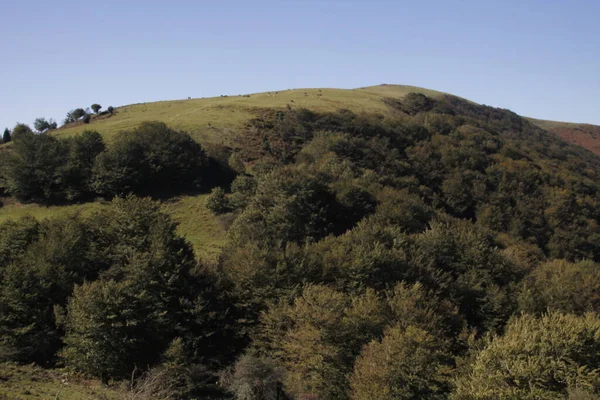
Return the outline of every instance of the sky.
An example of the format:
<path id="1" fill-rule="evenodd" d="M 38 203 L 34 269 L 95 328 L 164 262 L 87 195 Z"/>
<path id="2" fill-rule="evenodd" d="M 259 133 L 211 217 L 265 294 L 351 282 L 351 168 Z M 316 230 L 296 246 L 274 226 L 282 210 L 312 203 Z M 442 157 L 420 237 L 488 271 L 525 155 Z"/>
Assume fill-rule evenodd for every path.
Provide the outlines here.
<path id="1" fill-rule="evenodd" d="M 385 83 L 414 85 L 455 94 L 483 104 L 506 108 L 528 117 L 600 124 L 600 0 L 511 0 L 495 1 L 447 0 L 413 1 L 394 0 L 282 0 L 278 1 L 130 0 L 73 1 L 69 0 L 0 0 L 0 129 L 14 126 L 17 121 L 31 124 L 36 117 L 55 118 L 60 124 L 69 110 L 98 103 L 105 107 L 152 101 L 252 93 L 293 88 L 355 88 Z"/>

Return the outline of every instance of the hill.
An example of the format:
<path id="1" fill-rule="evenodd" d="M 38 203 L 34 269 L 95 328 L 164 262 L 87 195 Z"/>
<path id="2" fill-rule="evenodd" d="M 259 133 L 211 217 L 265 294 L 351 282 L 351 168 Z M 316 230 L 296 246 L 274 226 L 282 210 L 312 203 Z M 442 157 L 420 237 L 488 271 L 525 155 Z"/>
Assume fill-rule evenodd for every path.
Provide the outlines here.
<path id="1" fill-rule="evenodd" d="M 354 400 L 388 398 L 482 399 L 497 398 L 595 398 L 600 392 L 600 157 L 548 131 L 552 123 L 529 120 L 505 109 L 486 106 L 443 93 L 402 86 L 384 85 L 353 90 L 315 89 L 134 105 L 117 109 L 115 114 L 41 135 L 23 129 L 0 154 L 0 187 L 4 193 L 0 227 L 0 379 L 9 383 L 9 395 L 31 395 L 30 381 L 38 380 L 44 393 L 56 391 L 60 374 L 76 378 L 72 396 L 107 389 L 106 398 L 128 386 L 152 398 L 179 399 L 208 398 L 273 398 Z"/>
<path id="2" fill-rule="evenodd" d="M 400 98 L 411 92 L 418 92 L 433 96 L 442 96 L 441 92 L 409 86 L 393 85 L 382 85 L 357 89 L 295 89 L 243 95 L 183 100 L 163 101 L 130 105 L 116 108 L 113 116 L 100 118 L 88 125 L 80 123 L 61 128 L 54 133 L 60 136 L 68 136 L 80 133 L 86 129 L 96 129 L 109 139 L 119 132 L 136 127 L 143 121 L 154 120 L 164 122 L 177 129 L 186 130 L 199 141 L 229 144 L 234 136 L 239 133 L 249 120 L 265 109 L 284 109 L 289 105 L 298 108 L 307 108 L 319 112 L 328 112 L 346 109 L 360 113 L 386 113 L 389 109 L 381 100 L 385 98 Z"/>
<path id="3" fill-rule="evenodd" d="M 321 112 L 335 111 L 343 108 L 360 113 L 386 113 L 390 110 L 381 101 L 387 98 L 401 98 L 412 92 L 421 93 L 438 99 L 446 93 L 412 86 L 383 84 L 376 86 L 353 89 L 294 89 L 244 95 L 184 100 L 163 101 L 129 105 L 117 108 L 114 116 L 104 116 L 92 121 L 91 126 L 80 123 L 61 128 L 55 134 L 67 136 L 77 134 L 88 128 L 96 129 L 104 134 L 109 139 L 120 131 L 132 128 L 147 120 L 156 120 L 164 122 L 178 129 L 186 130 L 196 139 L 202 142 L 211 142 L 229 145 L 245 124 L 261 110 L 268 109 L 283 109 L 290 105 L 296 107 L 302 107 Z M 600 155 L 600 127 L 593 125 L 540 120 L 527 118 L 541 128 L 559 136 L 566 141 L 583 147 Z"/>
<path id="4" fill-rule="evenodd" d="M 549 132 L 556 134 L 566 141 L 577 145 L 587 149 L 600 156 L 600 126 L 588 124 L 583 124 L 530 119 L 533 123 Z"/>

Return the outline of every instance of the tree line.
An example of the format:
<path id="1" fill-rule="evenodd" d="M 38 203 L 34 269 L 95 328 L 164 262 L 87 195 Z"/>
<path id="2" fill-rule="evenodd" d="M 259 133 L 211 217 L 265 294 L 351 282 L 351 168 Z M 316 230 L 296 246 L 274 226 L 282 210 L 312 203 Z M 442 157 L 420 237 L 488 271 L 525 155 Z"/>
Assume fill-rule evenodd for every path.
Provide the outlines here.
<path id="1" fill-rule="evenodd" d="M 123 132 L 108 148 L 98 131 L 86 131 L 74 137 L 63 139 L 50 135 L 39 135 L 25 131 L 15 135 L 11 149 L 3 155 L 1 172 L 5 191 L 21 201 L 33 201 L 43 203 L 56 203 L 102 197 L 112 198 L 117 195 L 132 193 L 143 195 L 158 194 L 171 188 L 175 191 L 198 190 L 208 183 L 215 171 L 210 172 L 211 164 L 202 147 L 186 133 L 176 131 L 159 122 L 147 122 L 128 132 Z"/>
<path id="2" fill-rule="evenodd" d="M 77 108 L 68 112 L 63 122 L 63 126 L 76 122 L 81 121 L 87 124 L 91 122 L 92 112 L 97 115 L 101 115 L 108 114 L 113 115 L 115 110 L 114 106 L 109 106 L 106 111 L 101 112 L 102 107 L 100 104 L 94 103 L 90 107 L 85 109 L 81 108 Z M 36 132 L 42 134 L 59 128 L 57 122 L 52 119 L 47 119 L 44 117 L 35 118 L 33 125 Z M 17 123 L 13 129 L 5 128 L 2 138 L 2 143 L 7 143 L 11 141 L 14 134 L 33 132 L 33 131 L 29 125 L 22 123 Z"/>

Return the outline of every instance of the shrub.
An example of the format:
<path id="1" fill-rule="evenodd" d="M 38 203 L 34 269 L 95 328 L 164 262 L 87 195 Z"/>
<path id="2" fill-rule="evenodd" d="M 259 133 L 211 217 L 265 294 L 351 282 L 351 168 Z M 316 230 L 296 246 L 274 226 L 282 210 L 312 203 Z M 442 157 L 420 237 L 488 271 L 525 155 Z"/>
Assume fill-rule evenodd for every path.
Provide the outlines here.
<path id="1" fill-rule="evenodd" d="M 108 112 L 112 115 L 114 112 L 114 108 L 113 106 L 109 106 L 107 109 Z"/>
<path id="2" fill-rule="evenodd" d="M 83 121 L 85 124 L 89 124 L 91 120 L 91 115 L 89 114 L 85 114 L 84 118 L 83 116 Z"/>
<path id="3" fill-rule="evenodd" d="M 206 200 L 206 205 L 209 210 L 215 214 L 219 215 L 227 212 L 231 211 L 229 201 L 223 189 L 219 187 L 213 189 L 209 195 Z"/>
<path id="4" fill-rule="evenodd" d="M 102 107 L 100 104 L 95 103 L 91 105 L 91 109 L 95 112 L 94 113 L 98 114 Z"/>

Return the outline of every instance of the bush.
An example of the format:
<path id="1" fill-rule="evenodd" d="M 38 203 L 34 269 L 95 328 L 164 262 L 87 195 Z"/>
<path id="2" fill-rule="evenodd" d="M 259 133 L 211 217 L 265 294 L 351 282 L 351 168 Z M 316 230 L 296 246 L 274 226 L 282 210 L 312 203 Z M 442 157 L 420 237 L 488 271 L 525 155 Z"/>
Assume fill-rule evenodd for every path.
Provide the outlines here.
<path id="1" fill-rule="evenodd" d="M 114 112 L 114 108 L 113 106 L 109 106 L 107 109 L 108 112 L 112 115 Z"/>
<path id="2" fill-rule="evenodd" d="M 89 114 L 85 114 L 84 118 L 83 116 L 83 121 L 85 124 L 89 124 L 91 120 L 91 115 Z"/>
<path id="3" fill-rule="evenodd" d="M 95 112 L 94 113 L 98 114 L 102 107 L 102 106 L 96 103 L 95 103 L 91 105 L 91 109 Z"/>
<path id="4" fill-rule="evenodd" d="M 212 212 L 217 215 L 225 213 L 231 211 L 229 201 L 223 189 L 219 187 L 213 189 L 209 195 L 206 200 L 206 207 Z"/>

